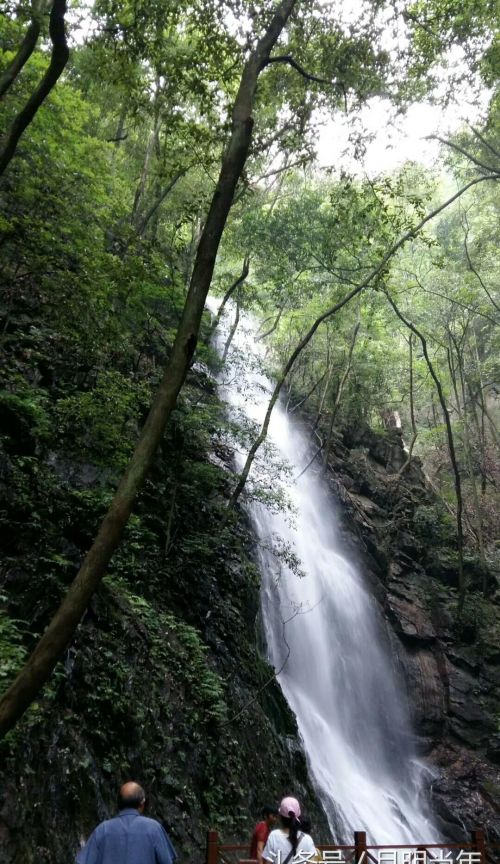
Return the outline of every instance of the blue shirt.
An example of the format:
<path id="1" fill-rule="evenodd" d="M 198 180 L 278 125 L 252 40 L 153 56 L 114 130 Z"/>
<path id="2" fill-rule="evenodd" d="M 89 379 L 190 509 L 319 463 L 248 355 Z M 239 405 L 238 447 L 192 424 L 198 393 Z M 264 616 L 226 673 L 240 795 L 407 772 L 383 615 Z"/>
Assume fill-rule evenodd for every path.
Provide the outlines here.
<path id="1" fill-rule="evenodd" d="M 77 864 L 174 864 L 177 855 L 166 832 L 158 821 L 142 816 L 136 809 L 124 809 L 115 817 L 98 825 L 76 857 Z"/>

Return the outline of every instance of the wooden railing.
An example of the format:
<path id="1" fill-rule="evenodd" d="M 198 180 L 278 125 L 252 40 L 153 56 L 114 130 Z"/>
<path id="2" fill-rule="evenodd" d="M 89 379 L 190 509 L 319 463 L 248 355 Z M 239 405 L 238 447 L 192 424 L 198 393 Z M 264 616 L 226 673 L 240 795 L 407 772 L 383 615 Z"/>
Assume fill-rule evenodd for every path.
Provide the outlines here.
<path id="1" fill-rule="evenodd" d="M 500 864 L 500 843 L 487 843 L 483 829 L 477 829 L 471 833 L 471 838 L 460 843 L 437 844 L 433 843 L 418 843 L 411 845 L 396 844 L 390 845 L 368 845 L 365 831 L 354 832 L 354 842 L 350 845 L 317 845 L 319 864 Z M 249 844 L 221 844 L 217 831 L 207 831 L 206 864 L 255 864 L 248 856 Z M 298 854 L 292 864 L 313 864 L 312 857 Z"/>

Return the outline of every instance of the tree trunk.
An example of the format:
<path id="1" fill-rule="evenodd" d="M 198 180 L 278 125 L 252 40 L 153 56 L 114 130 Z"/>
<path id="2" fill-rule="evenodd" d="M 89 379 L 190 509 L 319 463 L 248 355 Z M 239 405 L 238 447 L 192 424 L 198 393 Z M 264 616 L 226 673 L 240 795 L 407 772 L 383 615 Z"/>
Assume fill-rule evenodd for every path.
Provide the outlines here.
<path id="1" fill-rule="evenodd" d="M 142 238 L 151 219 L 157 212 L 168 195 L 173 189 L 179 180 L 186 174 L 188 169 L 183 169 L 175 174 L 174 176 L 153 202 L 146 212 L 142 214 L 136 214 L 136 230 L 138 238 Z"/>
<path id="2" fill-rule="evenodd" d="M 414 403 L 413 357 L 413 334 L 411 331 L 409 339 L 409 387 L 410 409 L 410 413 L 412 433 L 412 437 L 408 451 L 408 455 L 406 461 L 401 467 L 398 473 L 398 477 L 400 477 L 404 474 L 411 462 L 414 447 L 417 439 L 418 433 L 415 416 Z"/>
<path id="3" fill-rule="evenodd" d="M 397 316 L 407 328 L 411 330 L 420 340 L 425 360 L 430 374 L 435 384 L 442 410 L 447 433 L 448 449 L 453 472 L 457 507 L 456 511 L 457 537 L 459 591 L 459 614 L 462 610 L 466 591 L 463 561 L 463 550 L 464 546 L 463 531 L 463 502 L 461 480 L 456 454 L 450 416 L 440 381 L 436 373 L 428 352 L 426 339 L 413 323 L 405 318 L 388 292 L 384 288 L 384 293 Z"/>
<path id="4" fill-rule="evenodd" d="M 324 454 L 323 465 L 326 470 L 330 450 L 335 420 L 340 403 L 342 394 L 350 372 L 353 351 L 360 325 L 359 319 L 353 331 L 348 354 L 346 365 L 338 387 L 332 411 L 330 424 L 326 441 L 322 442 L 309 461 L 294 480 L 298 480 L 306 472 L 323 450 Z M 313 427 L 312 432 L 318 436 L 316 430 L 322 412 L 320 412 Z"/>
<path id="5" fill-rule="evenodd" d="M 154 121 L 147 143 L 144 156 L 140 179 L 135 194 L 130 219 L 131 223 L 137 227 L 138 220 L 140 219 L 139 212 L 144 195 L 149 176 L 151 161 L 158 137 L 161 124 L 161 112 L 159 108 L 160 89 L 158 80 L 157 80 L 153 107 Z"/>
<path id="6" fill-rule="evenodd" d="M 0 99 L 4 97 L 31 56 L 36 46 L 41 30 L 41 20 L 44 10 L 44 4 L 35 2 L 32 5 L 32 10 L 31 21 L 19 48 L 15 56 L 9 65 L 0 76 Z"/>
<path id="7" fill-rule="evenodd" d="M 212 325 L 212 332 L 214 332 L 218 325 L 222 316 L 223 311 L 227 303 L 230 299 L 236 289 L 244 282 L 248 275 L 249 271 L 249 266 L 250 260 L 248 255 L 245 255 L 241 274 L 231 285 L 227 290 L 218 309 Z"/>
<path id="8" fill-rule="evenodd" d="M 353 331 L 348 353 L 346 365 L 342 376 L 340 380 L 332 410 L 328 435 L 324 448 L 323 465 L 327 467 L 335 421 L 338 411 L 345 386 L 349 377 L 352 365 L 352 359 L 357 337 L 360 327 L 360 320 L 358 319 Z"/>
<path id="9" fill-rule="evenodd" d="M 463 355 L 458 344 L 452 334 L 450 333 L 451 338 L 454 346 L 457 359 L 460 384 L 462 396 L 463 412 L 462 419 L 464 439 L 464 446 L 467 464 L 471 485 L 474 513 L 475 531 L 479 556 L 482 570 L 482 587 L 483 593 L 486 597 L 487 591 L 487 567 L 484 548 L 484 542 L 482 524 L 482 519 L 476 480 L 472 458 L 472 453 L 467 420 L 465 375 L 463 365 Z"/>
<path id="10" fill-rule="evenodd" d="M 234 322 L 229 332 L 229 334 L 224 347 L 222 358 L 222 364 L 225 364 L 227 357 L 232 341 L 237 329 L 239 323 L 240 313 L 240 298 L 238 294 L 236 301 L 236 309 Z"/>
<path id="11" fill-rule="evenodd" d="M 318 406 L 315 419 L 312 430 L 313 434 L 315 433 L 320 423 L 325 402 L 333 376 L 334 370 L 334 365 L 333 360 L 330 364 L 328 356 L 327 363 L 327 369 L 324 387 L 323 388 Z"/>
<path id="12" fill-rule="evenodd" d="M 287 413 L 292 414 L 308 401 L 310 397 L 314 394 L 316 390 L 325 378 L 327 378 L 327 382 L 323 391 L 323 394 L 328 384 L 329 378 L 329 365 L 327 365 L 327 369 L 313 384 L 308 391 L 305 396 L 292 406 L 290 408 L 287 403 Z M 290 394 L 291 396 L 291 389 Z"/>
<path id="13" fill-rule="evenodd" d="M 286 306 L 286 302 L 285 300 L 280 308 L 279 307 L 278 313 L 271 327 L 264 333 L 257 336 L 255 341 L 261 341 L 266 338 L 274 332 L 278 326 L 279 323 Z"/>
<path id="14" fill-rule="evenodd" d="M 49 32 L 52 43 L 52 50 L 49 66 L 38 86 L 25 105 L 15 118 L 2 144 L 0 151 L 0 176 L 4 173 L 14 155 L 19 141 L 22 135 L 35 116 L 38 110 L 57 82 L 67 63 L 69 56 L 69 51 L 66 39 L 65 26 L 66 0 L 54 0 L 50 14 Z"/>
<path id="15" fill-rule="evenodd" d="M 258 78 L 295 5 L 296 0 L 281 0 L 272 17 L 267 29 L 246 61 L 233 109 L 231 134 L 198 248 L 192 277 L 183 312 L 169 360 L 137 444 L 107 513 L 77 575 L 68 590 L 61 604 L 22 670 L 0 701 L 0 736 L 4 736 L 14 725 L 31 703 L 49 677 L 57 661 L 61 658 L 105 572 L 112 555 L 120 541 L 129 518 L 134 500 L 149 470 L 188 370 L 195 349 L 206 298 L 210 286 L 219 245 L 233 199 L 235 190 L 246 160 L 251 142 L 253 122 L 252 115 Z"/>

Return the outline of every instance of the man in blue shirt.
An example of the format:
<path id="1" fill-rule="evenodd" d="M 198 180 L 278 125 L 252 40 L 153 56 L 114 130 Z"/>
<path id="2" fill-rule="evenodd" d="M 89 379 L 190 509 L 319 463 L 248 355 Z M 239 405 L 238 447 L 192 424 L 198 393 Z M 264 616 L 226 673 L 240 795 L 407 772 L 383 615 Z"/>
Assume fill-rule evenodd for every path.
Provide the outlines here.
<path id="1" fill-rule="evenodd" d="M 98 825 L 76 857 L 77 864 L 174 864 L 177 856 L 166 832 L 160 823 L 143 815 L 145 803 L 145 792 L 136 782 L 128 782 L 121 787 L 118 801 L 119 815 Z"/>

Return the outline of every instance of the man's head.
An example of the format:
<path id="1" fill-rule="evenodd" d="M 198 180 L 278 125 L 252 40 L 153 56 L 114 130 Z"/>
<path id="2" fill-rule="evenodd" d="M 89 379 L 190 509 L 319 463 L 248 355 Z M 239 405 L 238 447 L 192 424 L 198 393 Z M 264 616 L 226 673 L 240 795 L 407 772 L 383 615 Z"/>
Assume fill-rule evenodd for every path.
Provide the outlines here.
<path id="1" fill-rule="evenodd" d="M 268 826 L 268 827 L 272 827 L 276 823 L 278 816 L 278 812 L 277 808 L 269 805 L 265 805 L 262 810 L 262 817 Z"/>
<path id="2" fill-rule="evenodd" d="M 146 796 L 143 788 L 135 782 L 129 781 L 120 788 L 118 796 L 118 808 L 120 811 L 126 809 L 135 809 L 142 813 L 144 809 Z"/>

